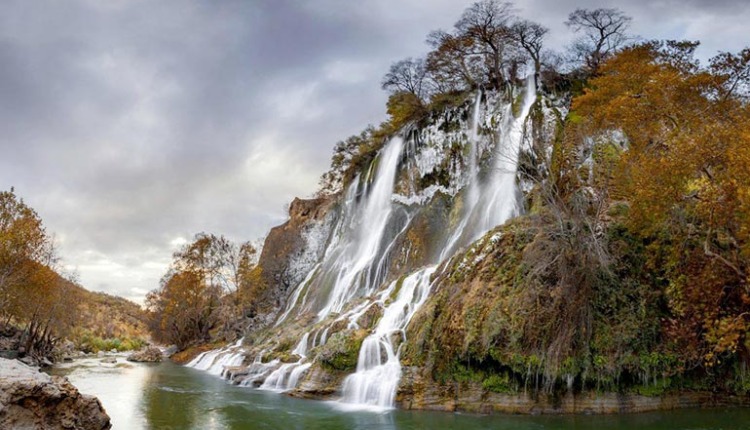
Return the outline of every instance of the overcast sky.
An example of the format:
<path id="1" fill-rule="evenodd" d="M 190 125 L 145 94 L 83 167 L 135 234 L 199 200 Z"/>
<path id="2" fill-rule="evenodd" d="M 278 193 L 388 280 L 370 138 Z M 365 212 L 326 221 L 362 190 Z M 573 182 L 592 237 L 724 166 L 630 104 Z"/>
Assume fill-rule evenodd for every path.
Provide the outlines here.
<path id="1" fill-rule="evenodd" d="M 311 196 L 328 164 L 333 143 L 384 119 L 385 94 L 379 88 L 380 78 L 394 60 L 425 53 L 424 37 L 431 29 L 450 28 L 471 0 L 250 0 L 246 1 L 108 0 L 33 1 L 0 0 L 0 190 L 14 188 L 38 212 L 55 238 L 67 270 L 76 271 L 83 286 L 139 300 L 157 285 L 174 249 L 200 231 L 224 234 L 237 241 L 262 238 L 271 227 L 285 221 L 284 209 L 294 196 Z M 718 50 L 737 51 L 750 42 L 746 23 L 750 22 L 750 0 L 643 0 L 622 2 L 578 0 L 528 0 L 515 2 L 520 14 L 550 27 L 548 46 L 562 50 L 572 36 L 562 23 L 575 7 L 618 6 L 633 17 L 633 32 L 645 38 L 699 39 L 704 43 L 699 55 L 706 59 Z"/>

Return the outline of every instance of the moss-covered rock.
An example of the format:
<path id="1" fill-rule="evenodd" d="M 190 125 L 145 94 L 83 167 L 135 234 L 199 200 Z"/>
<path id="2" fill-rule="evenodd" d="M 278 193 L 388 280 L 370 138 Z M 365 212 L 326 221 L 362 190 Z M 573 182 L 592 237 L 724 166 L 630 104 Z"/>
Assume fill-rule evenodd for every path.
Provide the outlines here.
<path id="1" fill-rule="evenodd" d="M 320 348 L 317 359 L 325 366 L 335 370 L 346 371 L 352 371 L 356 369 L 358 358 L 360 348 L 364 339 L 367 335 L 369 331 L 360 329 L 361 330 L 345 330 L 332 335 L 324 346 Z"/>

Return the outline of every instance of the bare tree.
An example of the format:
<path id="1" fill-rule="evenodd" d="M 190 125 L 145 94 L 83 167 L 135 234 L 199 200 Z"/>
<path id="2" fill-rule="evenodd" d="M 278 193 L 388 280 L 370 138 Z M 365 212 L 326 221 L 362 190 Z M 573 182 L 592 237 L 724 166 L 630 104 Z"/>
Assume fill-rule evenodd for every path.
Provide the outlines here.
<path id="1" fill-rule="evenodd" d="M 509 24 L 514 16 L 514 9 L 512 3 L 495 0 L 482 0 L 475 3 L 465 10 L 461 18 L 455 25 L 460 34 L 465 34 L 476 41 L 475 47 L 489 60 L 490 72 L 490 80 L 495 82 L 498 87 L 502 86 L 508 79 L 503 69 L 506 48 L 511 41 L 510 37 Z"/>
<path id="2" fill-rule="evenodd" d="M 426 83 L 427 72 L 424 59 L 418 59 L 408 58 L 399 61 L 391 65 L 389 72 L 385 75 L 381 84 L 383 89 L 393 92 L 403 91 L 412 93 L 421 99 L 423 99 L 427 96 L 428 90 Z"/>
<path id="3" fill-rule="evenodd" d="M 522 20 L 515 23 L 511 26 L 510 37 L 525 50 L 531 58 L 534 64 L 535 79 L 538 83 L 541 66 L 541 55 L 544 38 L 549 30 L 537 23 L 527 20 Z"/>
<path id="4" fill-rule="evenodd" d="M 723 52 L 710 59 L 710 69 L 717 75 L 721 77 L 722 86 L 721 93 L 721 97 L 726 99 L 734 95 L 746 100 L 750 98 L 750 48 L 746 48 L 738 53 Z"/>
<path id="5" fill-rule="evenodd" d="M 617 8 L 600 8 L 595 10 L 577 9 L 570 14 L 565 24 L 576 32 L 584 33 L 573 45 L 573 51 L 578 57 L 583 59 L 585 65 L 591 74 L 596 74 L 602 62 L 626 44 L 630 39 L 626 33 L 632 19 Z"/>
<path id="6" fill-rule="evenodd" d="M 477 86 L 485 73 L 482 56 L 476 53 L 475 40 L 465 35 L 455 35 L 442 30 L 438 30 L 430 33 L 427 38 L 427 44 L 433 47 L 433 51 L 428 54 L 426 65 L 428 75 L 437 92 L 447 92 L 459 89 L 463 86 L 471 88 Z"/>

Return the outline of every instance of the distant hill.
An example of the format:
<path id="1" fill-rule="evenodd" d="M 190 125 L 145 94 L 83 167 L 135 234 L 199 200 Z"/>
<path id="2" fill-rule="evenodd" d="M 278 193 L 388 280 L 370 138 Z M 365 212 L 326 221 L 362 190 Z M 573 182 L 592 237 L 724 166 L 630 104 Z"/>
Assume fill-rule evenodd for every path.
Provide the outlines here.
<path id="1" fill-rule="evenodd" d="M 93 335 L 103 338 L 140 338 L 145 339 L 149 336 L 146 321 L 146 313 L 139 305 L 124 298 L 100 292 L 93 292 L 74 284 L 76 290 L 81 299 L 78 306 L 80 318 L 78 326 L 90 331 Z"/>

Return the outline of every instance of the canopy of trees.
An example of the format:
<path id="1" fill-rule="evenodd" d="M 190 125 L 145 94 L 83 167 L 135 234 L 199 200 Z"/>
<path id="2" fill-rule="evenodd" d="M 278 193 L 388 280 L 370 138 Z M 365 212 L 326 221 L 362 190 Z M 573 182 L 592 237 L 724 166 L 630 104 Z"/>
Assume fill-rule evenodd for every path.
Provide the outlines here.
<path id="1" fill-rule="evenodd" d="M 23 345 L 26 353 L 41 356 L 47 355 L 60 335 L 73 325 L 75 303 L 73 297 L 65 291 L 67 285 L 49 266 L 55 262 L 55 256 L 51 238 L 47 234 L 37 213 L 23 202 L 12 190 L 0 192 L 0 312 L 4 324 L 13 324 L 21 326 L 24 330 Z"/>
<path id="2" fill-rule="evenodd" d="M 684 357 L 711 365 L 721 361 L 721 357 L 741 349 L 747 354 L 746 336 L 750 325 L 750 290 L 748 283 L 750 202 L 747 197 L 750 180 L 750 110 L 746 91 L 749 82 L 750 49 L 737 54 L 724 53 L 714 58 L 709 67 L 702 67 L 692 58 L 697 42 L 646 42 L 626 48 L 601 66 L 599 75 L 590 81 L 591 89 L 574 101 L 573 109 L 582 120 L 579 126 L 587 136 L 599 136 L 600 145 L 610 145 L 608 137 L 620 132 L 627 141 L 627 149 L 618 155 L 612 171 L 602 171 L 607 192 L 614 200 L 627 201 L 626 225 L 647 243 L 648 268 L 662 276 L 671 316 L 665 328 L 666 334 Z"/>
<path id="3" fill-rule="evenodd" d="M 207 342 L 214 338 L 228 339 L 241 335 L 244 328 L 241 324 L 243 314 L 256 272 L 257 250 L 248 242 L 238 245 L 221 236 L 201 233 L 196 235 L 193 242 L 186 245 L 174 253 L 172 266 L 162 279 L 160 288 L 148 294 L 146 304 L 150 314 L 151 331 L 158 340 L 175 345 L 182 349 L 195 343 Z"/>
<path id="4" fill-rule="evenodd" d="M 73 340 L 80 349 L 94 348 L 94 340 L 100 341 L 111 337 L 113 348 L 125 340 L 139 346 L 146 335 L 143 319 L 137 305 L 126 300 L 89 292 L 56 272 L 55 268 L 57 260 L 52 239 L 47 233 L 38 214 L 11 190 L 0 192 L 0 325 L 15 326 L 22 330 L 21 348 L 23 353 L 40 358 L 49 356 L 56 345 L 64 338 Z"/>

